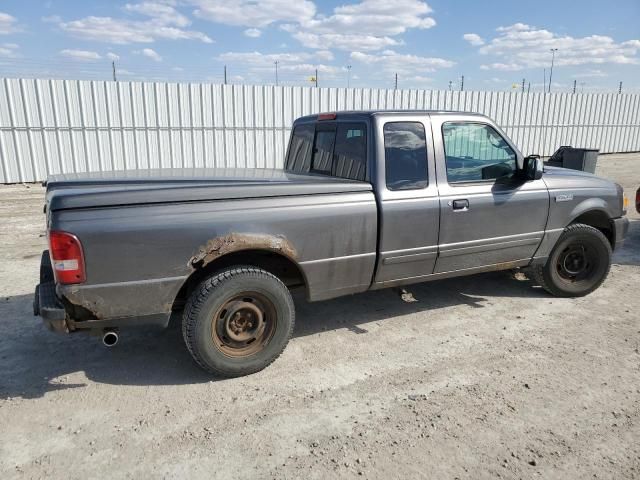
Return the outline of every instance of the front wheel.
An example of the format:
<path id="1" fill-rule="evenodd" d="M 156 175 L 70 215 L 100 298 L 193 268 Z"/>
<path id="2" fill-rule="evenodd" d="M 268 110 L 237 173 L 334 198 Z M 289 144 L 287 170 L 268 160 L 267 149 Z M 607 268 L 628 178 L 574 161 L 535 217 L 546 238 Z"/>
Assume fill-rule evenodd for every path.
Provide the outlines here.
<path id="1" fill-rule="evenodd" d="M 545 265 L 538 266 L 533 269 L 535 280 L 546 290 L 554 295 L 562 297 L 577 297 L 586 295 L 592 292 L 602 284 L 606 278 L 610 269 L 612 249 L 609 242 L 602 232 L 595 228 L 584 224 L 572 224 L 565 229 L 550 255 Z"/>
<path id="2" fill-rule="evenodd" d="M 183 319 L 183 336 L 188 349 L 198 365 L 210 373 L 228 377 L 235 377 L 254 373 L 263 369 L 273 362 L 285 348 L 293 330 L 295 319 L 295 309 L 289 290 L 277 277 L 261 269 L 247 266 L 239 266 L 221 271 L 204 280 L 191 296 L 185 308 Z"/>

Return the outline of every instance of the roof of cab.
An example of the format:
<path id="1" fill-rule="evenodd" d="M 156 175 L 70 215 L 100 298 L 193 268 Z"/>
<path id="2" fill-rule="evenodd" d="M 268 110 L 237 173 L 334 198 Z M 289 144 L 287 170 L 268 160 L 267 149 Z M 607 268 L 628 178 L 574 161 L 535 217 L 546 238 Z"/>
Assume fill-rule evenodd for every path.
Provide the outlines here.
<path id="1" fill-rule="evenodd" d="M 294 123 L 306 121 L 317 121 L 319 115 L 327 113 L 335 113 L 338 121 L 342 117 L 364 117 L 378 115 L 401 115 L 405 114 L 410 115 L 420 114 L 433 115 L 467 115 L 472 116 L 485 117 L 485 115 L 474 112 L 457 111 L 437 110 L 426 110 L 420 109 L 410 110 L 405 109 L 401 110 L 352 110 L 344 111 L 322 112 L 315 114 L 303 116 L 296 119 Z"/>

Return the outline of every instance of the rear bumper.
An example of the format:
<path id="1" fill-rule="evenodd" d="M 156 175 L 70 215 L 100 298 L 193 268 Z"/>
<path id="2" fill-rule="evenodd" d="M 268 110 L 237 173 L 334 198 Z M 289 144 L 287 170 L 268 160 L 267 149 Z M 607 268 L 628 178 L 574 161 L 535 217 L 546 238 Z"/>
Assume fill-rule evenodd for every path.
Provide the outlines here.
<path id="1" fill-rule="evenodd" d="M 624 217 L 620 217 L 612 220 L 613 233 L 614 239 L 614 250 L 620 247 L 623 243 L 626 236 L 628 232 L 629 226 L 629 222 L 628 218 Z"/>
<path id="2" fill-rule="evenodd" d="M 67 315 L 63 305 L 57 297 L 55 289 L 55 283 L 53 275 L 53 270 L 51 265 L 48 251 L 44 251 L 42 255 L 40 269 L 40 284 L 36 285 L 33 306 L 34 315 L 41 317 L 45 325 L 52 331 L 63 333 L 68 333 L 69 331 L 67 320 Z"/>
<path id="3" fill-rule="evenodd" d="M 81 311 L 79 315 L 76 306 L 66 296 L 64 286 L 60 285 L 56 288 L 49 252 L 45 250 L 42 255 L 40 269 L 40 283 L 36 286 L 33 304 L 34 315 L 42 318 L 44 324 L 52 331 L 59 333 L 66 333 L 83 330 L 87 331 L 91 330 L 98 331 L 111 328 L 130 327 L 156 327 L 167 328 L 171 312 L 139 315 L 121 315 L 104 318 L 87 318 Z M 112 292 L 115 301 L 121 289 Z"/>

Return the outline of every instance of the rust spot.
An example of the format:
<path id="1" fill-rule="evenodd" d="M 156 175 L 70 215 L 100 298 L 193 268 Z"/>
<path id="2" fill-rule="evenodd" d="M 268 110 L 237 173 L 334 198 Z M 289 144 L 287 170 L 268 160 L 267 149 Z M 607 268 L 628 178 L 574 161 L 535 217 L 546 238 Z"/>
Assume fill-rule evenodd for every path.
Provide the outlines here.
<path id="1" fill-rule="evenodd" d="M 487 271 L 498 271 L 515 269 L 520 267 L 519 262 L 515 261 L 511 261 L 513 262 L 506 262 L 495 264 L 489 267 Z"/>
<path id="2" fill-rule="evenodd" d="M 85 310 L 95 318 L 100 319 L 104 318 L 103 314 L 99 312 L 100 306 L 100 302 L 88 300 L 82 295 L 82 291 L 77 289 L 70 289 L 64 293 L 64 298 L 70 303 Z"/>
<path id="3" fill-rule="evenodd" d="M 188 266 L 194 268 L 202 267 L 222 256 L 237 251 L 255 249 L 268 250 L 281 253 L 291 258 L 297 258 L 297 251 L 283 235 L 257 234 L 250 234 L 230 233 L 226 235 L 209 240 L 206 245 L 200 247 L 199 252 L 189 259 Z"/>

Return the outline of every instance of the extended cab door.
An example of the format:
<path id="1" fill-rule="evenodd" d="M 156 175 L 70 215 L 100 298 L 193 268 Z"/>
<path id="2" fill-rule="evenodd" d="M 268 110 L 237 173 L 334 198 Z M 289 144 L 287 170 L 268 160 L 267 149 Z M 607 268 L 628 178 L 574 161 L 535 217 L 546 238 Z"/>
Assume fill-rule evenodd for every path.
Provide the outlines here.
<path id="1" fill-rule="evenodd" d="M 375 282 L 377 287 L 398 283 L 408 283 L 414 279 L 432 274 L 437 256 L 439 213 L 438 191 L 435 179 L 434 154 L 429 116 L 425 114 L 374 115 L 377 165 L 374 179 L 379 208 L 379 251 Z"/>
<path id="2" fill-rule="evenodd" d="M 517 266 L 526 264 L 534 254 L 543 237 L 548 215 L 549 195 L 543 180 L 524 181 L 516 172 L 518 162 L 522 163 L 522 156 L 508 138 L 501 133 L 498 127 L 483 117 L 443 115 L 433 115 L 432 121 L 440 197 L 440 223 L 439 254 L 434 273 L 441 273 L 493 266 L 505 267 L 507 263 Z"/>

